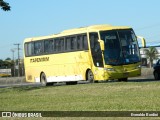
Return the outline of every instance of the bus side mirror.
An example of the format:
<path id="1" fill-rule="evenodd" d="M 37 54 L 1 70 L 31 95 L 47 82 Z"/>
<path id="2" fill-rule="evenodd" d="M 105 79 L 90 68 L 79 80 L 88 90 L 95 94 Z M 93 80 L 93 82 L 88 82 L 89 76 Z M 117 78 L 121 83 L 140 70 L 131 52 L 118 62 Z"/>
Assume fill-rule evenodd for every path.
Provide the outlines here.
<path id="1" fill-rule="evenodd" d="M 142 43 L 142 48 L 146 48 L 146 42 L 145 38 L 141 36 L 137 36 L 137 39 L 140 39 Z"/>
<path id="2" fill-rule="evenodd" d="M 103 52 L 104 50 L 104 41 L 102 40 L 98 40 L 99 44 L 100 42 L 100 47 Z"/>

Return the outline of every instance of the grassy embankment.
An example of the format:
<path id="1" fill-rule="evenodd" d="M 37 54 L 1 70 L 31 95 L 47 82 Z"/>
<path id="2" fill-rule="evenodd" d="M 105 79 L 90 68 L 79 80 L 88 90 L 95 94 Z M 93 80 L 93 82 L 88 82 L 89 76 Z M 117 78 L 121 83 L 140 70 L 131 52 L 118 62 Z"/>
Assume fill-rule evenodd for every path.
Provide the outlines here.
<path id="1" fill-rule="evenodd" d="M 160 111 L 160 81 L 155 81 L 153 82 L 118 82 L 100 83 L 88 84 L 68 85 L 70 86 L 64 85 L 60 86 L 42 87 L 21 87 L 13 88 L 15 87 L 7 88 L 0 88 L 0 111 L 136 111 Z"/>

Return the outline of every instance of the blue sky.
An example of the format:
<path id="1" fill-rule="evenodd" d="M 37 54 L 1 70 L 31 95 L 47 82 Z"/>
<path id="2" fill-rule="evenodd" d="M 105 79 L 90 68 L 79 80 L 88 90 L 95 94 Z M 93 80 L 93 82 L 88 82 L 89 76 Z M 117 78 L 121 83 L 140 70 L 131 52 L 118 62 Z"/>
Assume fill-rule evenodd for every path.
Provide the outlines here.
<path id="1" fill-rule="evenodd" d="M 4 0 L 9 3 L 11 7 L 11 11 L 7 12 L 0 10 L 0 42 L 1 40 L 0 47 L 0 59 L 5 59 L 8 57 L 12 58 L 12 54 L 11 49 L 18 47 L 12 44 L 16 43 L 20 43 L 21 50 L 23 48 L 23 40 L 26 38 L 31 37 L 48 35 L 60 32 L 66 29 L 76 28 L 79 27 L 97 24 L 108 24 L 122 26 L 131 26 L 134 30 L 137 35 L 145 36 L 147 42 L 160 42 L 160 17 L 159 13 L 160 9 L 159 4 L 160 6 L 160 0 L 117 0 Z M 21 58 L 23 58 L 23 49 L 20 53 Z M 15 51 L 15 58 L 17 58 L 17 51 Z"/>

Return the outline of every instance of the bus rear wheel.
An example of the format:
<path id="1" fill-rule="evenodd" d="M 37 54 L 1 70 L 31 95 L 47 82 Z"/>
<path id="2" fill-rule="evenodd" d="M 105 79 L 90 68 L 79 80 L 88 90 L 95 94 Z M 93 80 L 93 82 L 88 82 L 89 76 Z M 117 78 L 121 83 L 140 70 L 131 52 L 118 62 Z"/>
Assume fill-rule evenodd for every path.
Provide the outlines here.
<path id="1" fill-rule="evenodd" d="M 91 70 L 89 70 L 88 69 L 87 74 L 86 78 L 87 76 L 87 81 L 91 83 L 95 82 L 94 81 L 94 76 Z"/>
<path id="2" fill-rule="evenodd" d="M 47 81 L 45 73 L 42 73 L 40 77 L 40 81 L 42 86 L 47 86 Z"/>

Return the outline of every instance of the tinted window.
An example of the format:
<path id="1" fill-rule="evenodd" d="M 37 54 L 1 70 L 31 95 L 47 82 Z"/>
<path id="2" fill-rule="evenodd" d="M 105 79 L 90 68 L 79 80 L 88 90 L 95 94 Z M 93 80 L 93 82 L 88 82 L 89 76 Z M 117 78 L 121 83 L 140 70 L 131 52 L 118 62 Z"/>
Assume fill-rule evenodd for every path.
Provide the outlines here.
<path id="1" fill-rule="evenodd" d="M 87 36 L 85 35 L 78 35 L 77 38 L 77 49 L 80 50 L 87 50 L 88 48 L 88 43 Z"/>
<path id="2" fill-rule="evenodd" d="M 28 43 L 25 43 L 24 47 L 25 51 L 25 56 L 29 56 L 28 49 Z"/>
<path id="3" fill-rule="evenodd" d="M 91 51 L 94 65 L 97 67 L 103 67 L 102 50 L 101 52 L 99 41 L 98 43 L 98 33 L 90 33 L 89 35 L 90 41 Z"/>
<path id="4" fill-rule="evenodd" d="M 60 38 L 60 49 L 58 50 L 63 51 L 64 51 L 64 38 Z"/>
<path id="5" fill-rule="evenodd" d="M 53 45 L 53 40 L 45 40 L 44 43 L 44 52 L 47 53 L 52 53 L 53 51 L 53 47 L 54 43 Z"/>
<path id="6" fill-rule="evenodd" d="M 54 40 L 54 44 L 55 42 L 54 47 L 54 52 L 60 52 L 64 51 L 64 38 L 58 38 Z"/>
<path id="7" fill-rule="evenodd" d="M 38 41 L 34 43 L 34 53 L 35 55 L 39 55 L 43 53 L 43 48 L 44 50 L 43 45 L 43 41 Z"/>
<path id="8" fill-rule="evenodd" d="M 54 39 L 54 52 L 56 52 L 60 51 L 61 47 L 60 45 L 60 41 L 58 37 L 57 39 Z"/>
<path id="9" fill-rule="evenodd" d="M 28 56 L 34 55 L 34 43 L 32 42 L 28 43 L 26 43 L 25 46 L 24 50 L 25 48 L 25 55 Z"/>
<path id="10" fill-rule="evenodd" d="M 71 50 L 76 50 L 77 46 L 76 48 L 77 41 L 76 43 L 76 37 L 71 37 Z"/>
<path id="11" fill-rule="evenodd" d="M 77 49 L 80 50 L 83 48 L 83 43 L 82 45 L 83 37 L 84 36 L 80 35 L 78 36 L 77 37 Z"/>
<path id="12" fill-rule="evenodd" d="M 98 51 L 101 50 L 100 47 L 98 40 L 98 33 L 90 33 L 90 37 L 91 49 L 95 50 L 93 51 L 96 52 Z"/>
<path id="13" fill-rule="evenodd" d="M 26 56 L 42 55 L 47 54 L 55 53 L 68 52 L 83 50 L 88 50 L 88 44 L 87 35 L 85 34 L 78 34 L 80 35 L 69 36 L 58 38 L 51 39 L 38 41 L 27 43 L 25 43 L 25 52 Z"/>
<path id="14" fill-rule="evenodd" d="M 105 47 L 104 53 L 105 63 L 111 65 L 116 65 L 127 64 L 136 63 L 140 61 L 139 52 L 138 46 L 137 43 L 136 37 L 132 29 L 127 29 L 129 30 L 120 30 L 102 31 L 100 32 L 101 38 L 103 41 L 104 39 Z"/>
<path id="15" fill-rule="evenodd" d="M 100 31 L 101 39 L 104 40 L 105 46 L 104 54 L 105 62 L 106 64 L 115 65 L 119 64 L 123 64 L 123 60 L 124 61 L 121 54 L 120 42 L 117 34 L 117 31 L 102 31 L 101 33 Z"/>
<path id="16" fill-rule="evenodd" d="M 71 38 L 69 37 L 68 36 L 65 40 L 65 51 L 70 51 L 71 49 Z"/>
<path id="17" fill-rule="evenodd" d="M 85 35 L 83 35 L 83 40 L 82 45 L 83 43 L 83 49 L 86 50 L 88 49 L 88 45 L 87 36 Z"/>

